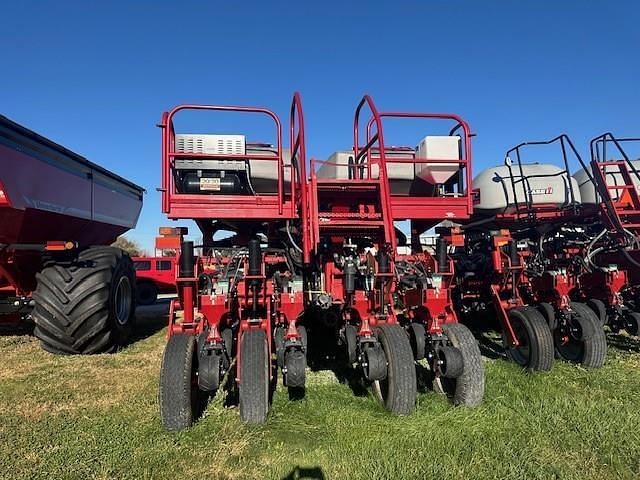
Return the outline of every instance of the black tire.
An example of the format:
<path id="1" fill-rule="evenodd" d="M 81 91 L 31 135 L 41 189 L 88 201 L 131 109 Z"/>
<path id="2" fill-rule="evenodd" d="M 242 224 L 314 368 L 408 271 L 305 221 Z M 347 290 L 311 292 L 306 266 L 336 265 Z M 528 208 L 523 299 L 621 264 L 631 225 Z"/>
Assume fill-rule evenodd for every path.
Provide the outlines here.
<path id="1" fill-rule="evenodd" d="M 461 375 L 456 378 L 436 378 L 434 385 L 437 391 L 446 395 L 451 399 L 454 405 L 473 407 L 480 405 L 483 399 L 485 388 L 485 369 L 478 343 L 469 329 L 464 325 L 456 323 L 442 325 L 443 332 L 447 337 L 452 345 L 461 352 L 463 360 L 463 370 Z"/>
<path id="2" fill-rule="evenodd" d="M 578 329 L 584 333 L 583 338 L 578 339 L 572 338 L 565 342 L 561 342 L 557 334 L 553 333 L 556 341 L 556 350 L 561 358 L 574 363 L 580 363 L 587 368 L 601 368 L 604 364 L 607 352 L 607 343 L 605 333 L 595 312 L 585 304 L 577 302 L 572 302 L 571 307 L 579 316 L 570 321 L 577 322 Z"/>
<path id="3" fill-rule="evenodd" d="M 159 397 L 160 414 L 164 428 L 169 431 L 177 431 L 190 427 L 198 414 L 200 406 L 201 394 L 197 385 L 197 357 L 195 336 L 187 334 L 175 334 L 170 337 L 163 354 L 160 374 Z"/>
<path id="4" fill-rule="evenodd" d="M 222 331 L 221 336 L 223 340 L 224 347 L 223 364 L 226 371 L 232 362 L 235 355 L 235 351 L 233 339 L 234 339 L 233 330 L 230 328 L 224 328 Z"/>
<path id="5" fill-rule="evenodd" d="M 284 376 L 284 382 L 287 387 L 292 388 L 302 388 L 305 384 L 305 380 L 306 358 L 304 353 L 299 350 L 288 351 L 285 357 L 286 374 Z"/>
<path id="6" fill-rule="evenodd" d="M 270 365 L 268 354 L 266 335 L 263 330 L 246 330 L 241 336 L 241 344 L 239 398 L 240 415 L 242 420 L 248 423 L 260 424 L 266 421 L 269 408 L 269 395 L 270 381 L 269 377 Z"/>
<path id="7" fill-rule="evenodd" d="M 598 299 L 589 299 L 586 304 L 596 315 L 599 321 L 601 326 L 606 325 L 607 321 L 607 310 L 604 302 Z"/>
<path id="8" fill-rule="evenodd" d="M 412 413 L 415 408 L 417 393 L 417 386 L 416 371 L 412 349 L 406 331 L 399 325 L 384 324 L 376 328 L 375 332 L 385 354 L 387 362 L 387 375 L 385 380 L 379 381 L 373 383 L 374 392 L 387 410 L 394 414 L 403 415 Z"/>
<path id="9" fill-rule="evenodd" d="M 285 364 L 285 360 L 284 337 L 286 330 L 285 326 L 279 326 L 274 329 L 273 338 L 275 350 L 277 358 L 277 363 L 280 368 L 284 368 Z"/>
<path id="10" fill-rule="evenodd" d="M 357 330 L 355 326 L 347 324 L 344 329 L 346 353 L 347 359 L 350 365 L 353 365 L 357 360 Z"/>
<path id="11" fill-rule="evenodd" d="M 426 334 L 426 330 L 423 324 L 414 322 L 409 325 L 408 330 L 410 341 L 411 346 L 414 354 L 414 359 L 417 361 L 422 360 L 425 356 Z"/>
<path id="12" fill-rule="evenodd" d="M 515 363 L 531 371 L 548 371 L 552 369 L 554 358 L 554 344 L 551 332 L 545 319 L 539 311 L 532 307 L 526 307 L 512 308 L 508 313 L 509 319 L 518 339 L 521 344 L 517 347 L 507 347 L 507 354 Z M 505 346 L 507 344 L 505 335 Z"/>
<path id="13" fill-rule="evenodd" d="M 222 362 L 222 358 L 220 354 L 215 351 L 207 351 L 206 346 L 206 341 L 209 331 L 205 331 L 197 337 L 196 345 L 198 354 L 198 386 L 201 391 L 213 394 L 218 389 L 220 382 L 220 370 Z"/>
<path id="14" fill-rule="evenodd" d="M 297 326 L 298 334 L 299 334 L 301 338 L 300 339 L 304 350 L 306 353 L 308 346 L 308 334 L 305 326 L 303 325 L 299 325 Z"/>
<path id="15" fill-rule="evenodd" d="M 129 255 L 115 247 L 93 247 L 79 253 L 75 260 L 63 263 L 47 262 L 37 277 L 37 286 L 33 296 L 35 306 L 32 315 L 36 325 L 34 332 L 45 350 L 58 354 L 90 354 L 114 351 L 117 347 L 126 343 L 132 331 L 135 318 L 135 271 Z"/>
<path id="16" fill-rule="evenodd" d="M 550 303 L 542 302 L 536 306 L 538 310 L 543 316 L 547 322 L 548 326 L 550 330 L 554 330 L 557 326 L 557 320 L 555 315 L 555 311 L 553 307 Z"/>
<path id="17" fill-rule="evenodd" d="M 146 306 L 155 304 L 157 302 L 158 294 L 158 289 L 154 283 L 146 281 L 138 282 L 136 286 L 136 300 L 138 305 Z"/>

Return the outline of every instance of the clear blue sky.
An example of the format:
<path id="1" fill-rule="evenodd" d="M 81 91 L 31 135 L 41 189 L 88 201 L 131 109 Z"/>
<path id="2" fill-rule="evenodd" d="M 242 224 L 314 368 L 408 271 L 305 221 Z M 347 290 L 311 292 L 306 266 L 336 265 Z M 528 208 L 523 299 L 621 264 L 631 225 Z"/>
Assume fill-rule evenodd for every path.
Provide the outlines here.
<path id="1" fill-rule="evenodd" d="M 372 2 L 324 1 L 318 2 L 110 1 L 3 1 L 0 17 L 0 112 L 148 189 L 139 227 L 129 235 L 151 249 L 158 225 L 168 224 L 159 207 L 160 146 L 159 131 L 155 126 L 163 110 L 183 102 L 253 104 L 270 107 L 286 119 L 291 93 L 299 89 L 304 99 L 309 153 L 322 159 L 336 149 L 350 147 L 353 108 L 363 93 L 371 93 L 381 110 L 454 111 L 468 120 L 477 136 L 474 140 L 475 171 L 500 162 L 506 149 L 525 139 L 544 139 L 566 131 L 586 154 L 587 139 L 608 129 L 623 135 L 640 135 L 640 1 L 415 1 Z"/>

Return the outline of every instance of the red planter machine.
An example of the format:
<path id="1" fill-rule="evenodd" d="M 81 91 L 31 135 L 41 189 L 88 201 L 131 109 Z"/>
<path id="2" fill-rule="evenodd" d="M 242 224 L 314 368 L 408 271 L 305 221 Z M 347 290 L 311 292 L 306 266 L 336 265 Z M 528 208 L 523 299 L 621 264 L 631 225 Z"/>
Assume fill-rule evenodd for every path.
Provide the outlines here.
<path id="1" fill-rule="evenodd" d="M 637 153 L 640 146 L 640 138 L 618 138 L 609 132 L 593 138 L 590 144 L 591 163 L 602 228 L 593 242 L 589 257 L 592 271 L 583 284 L 582 294 L 583 298 L 591 298 L 591 305 L 603 324 L 608 324 L 612 331 L 617 332 L 624 329 L 631 335 L 637 336 L 640 332 L 640 293 L 638 289 L 640 284 L 640 162 L 638 156 L 634 161 L 627 150 L 634 147 Z"/>
<path id="2" fill-rule="evenodd" d="M 581 191 L 585 184 L 593 186 L 593 179 L 569 137 L 562 135 L 548 141 L 523 143 L 506 152 L 505 165 L 484 170 L 473 182 L 478 194 L 472 222 L 463 226 L 466 246 L 455 255 L 459 286 L 455 291 L 457 307 L 470 320 L 489 311 L 496 312 L 507 353 L 515 362 L 530 370 L 551 370 L 555 356 L 591 367 L 600 367 L 604 363 L 607 348 L 605 335 L 598 317 L 591 307 L 594 303 L 590 291 L 600 280 L 602 292 L 625 275 L 621 272 L 609 272 L 606 283 L 601 270 L 594 278 L 594 270 L 589 267 L 589 252 L 602 229 L 598 205 L 581 202 Z M 554 147 L 551 157 L 562 159 L 553 163 L 523 163 L 524 150 L 547 154 Z M 568 155 L 574 155 L 586 178 L 581 184 L 571 177 Z M 495 189 L 505 194 L 503 203 L 482 200 Z M 486 319 L 475 324 L 483 328 L 488 323 Z"/>
<path id="3" fill-rule="evenodd" d="M 280 119 L 274 112 L 263 108 L 183 104 L 162 116 L 162 208 L 170 219 L 194 219 L 203 235 L 202 246 L 183 241 L 177 280 L 179 299 L 171 304 L 169 336 L 161 367 L 160 408 L 164 426 L 172 431 L 190 426 L 205 399 L 220 387 L 223 377 L 228 374 L 227 388 L 238 393 L 241 419 L 256 423 L 265 421 L 278 370 L 293 396 L 304 391 L 306 362 L 333 351 L 359 374 L 389 411 L 401 415 L 413 411 L 417 395 L 416 361 L 422 362 L 437 388 L 458 404 L 473 406 L 481 402 L 484 390 L 484 372 L 478 345 L 468 329 L 457 322 L 451 295 L 453 267 L 445 237 L 426 249 L 420 243 L 420 234 L 445 220 L 464 221 L 472 214 L 470 132 L 467 123 L 455 115 L 378 111 L 369 95 L 364 97 L 355 111 L 353 150 L 335 153 L 328 161 L 311 160 L 308 176 L 301 97 L 295 93 L 290 112 L 289 149 L 283 147 Z M 277 138 L 273 144 L 250 143 L 241 135 L 185 134 L 176 132 L 174 118 L 187 110 L 264 116 L 273 122 Z M 382 124 L 389 119 L 423 121 L 438 125 L 435 132 L 420 140 L 418 147 L 386 146 Z M 410 221 L 411 239 L 408 243 L 394 222 Z M 231 232 L 232 237 L 220 238 L 219 231 Z"/>

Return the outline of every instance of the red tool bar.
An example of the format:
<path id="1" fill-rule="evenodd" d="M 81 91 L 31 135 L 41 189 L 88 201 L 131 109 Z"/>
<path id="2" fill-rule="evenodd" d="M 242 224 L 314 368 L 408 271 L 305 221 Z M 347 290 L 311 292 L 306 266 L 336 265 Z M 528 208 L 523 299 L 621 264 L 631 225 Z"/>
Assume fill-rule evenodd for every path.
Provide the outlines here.
<path id="1" fill-rule="evenodd" d="M 470 191 L 472 182 L 471 163 L 471 131 L 467 122 L 458 115 L 450 113 L 400 112 L 379 112 L 380 119 L 387 118 L 404 118 L 453 120 L 457 124 L 454 129 L 461 127 L 464 133 L 464 156 L 459 160 L 423 159 L 406 159 L 408 163 L 437 163 L 441 164 L 450 163 L 457 163 L 461 165 L 465 168 L 465 187 L 467 191 L 467 203 L 468 213 L 472 212 L 473 204 L 473 200 Z M 367 123 L 368 136 L 374 121 L 373 117 Z M 386 159 L 385 162 L 398 163 L 403 163 L 405 160 L 394 159 L 390 160 Z M 386 156 L 386 151 L 382 154 Z"/>

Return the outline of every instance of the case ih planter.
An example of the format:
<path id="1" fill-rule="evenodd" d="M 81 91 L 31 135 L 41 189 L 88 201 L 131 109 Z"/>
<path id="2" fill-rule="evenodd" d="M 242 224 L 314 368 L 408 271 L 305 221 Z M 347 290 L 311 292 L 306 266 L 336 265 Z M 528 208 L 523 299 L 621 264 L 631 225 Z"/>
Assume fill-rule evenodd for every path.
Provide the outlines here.
<path id="1" fill-rule="evenodd" d="M 182 105 L 163 115 L 161 124 L 163 135 L 162 203 L 164 212 L 172 219 L 194 219 L 203 234 L 203 256 L 195 257 L 193 242 L 182 243 L 177 282 L 179 299 L 171 303 L 169 336 L 162 363 L 160 387 L 160 408 L 164 426 L 171 430 L 188 427 L 192 422 L 201 399 L 217 390 L 224 375 L 230 372 L 233 388 L 238 388 L 241 419 L 255 424 L 265 421 L 269 409 L 270 395 L 278 368 L 282 371 L 285 385 L 293 389 L 304 388 L 306 360 L 306 331 L 298 322 L 304 309 L 302 281 L 302 259 L 297 249 L 298 240 L 307 227 L 304 127 L 300 98 L 296 93 L 291 107 L 290 150 L 284 149 L 280 121 L 276 114 L 264 108 L 200 105 Z M 222 113 L 233 112 L 271 119 L 275 133 L 274 145 L 248 142 L 243 135 L 181 134 L 174 131 L 174 117 L 187 110 Z M 220 230 L 233 232 L 235 237 L 216 242 L 213 235 Z M 278 359 L 274 365 L 272 355 Z"/>
<path id="2" fill-rule="evenodd" d="M 602 229 L 596 210 L 583 203 L 578 182 L 570 175 L 567 154 L 571 151 L 584 169 L 584 163 L 568 137 L 563 135 L 546 142 L 531 142 L 520 144 L 507 152 L 505 165 L 484 170 L 473 181 L 477 192 L 474 221 L 465 227 L 466 248 L 458 260 L 458 271 L 460 275 L 459 304 L 462 310 L 469 313 L 493 306 L 498 314 L 509 356 L 522 366 L 532 370 L 547 370 L 551 368 L 555 351 L 560 357 L 591 367 L 601 367 L 606 355 L 606 340 L 599 319 L 587 305 L 576 300 L 582 299 L 581 289 L 591 271 L 587 266 L 588 251 Z M 523 164 L 521 155 L 524 148 L 558 145 L 562 155 L 563 168 L 550 164 Z"/>
<path id="3" fill-rule="evenodd" d="M 614 332 L 625 329 L 631 335 L 640 335 L 640 315 L 637 311 L 640 307 L 640 292 L 637 287 L 640 283 L 640 171 L 640 161 L 631 159 L 627 149 L 640 146 L 640 138 L 616 138 L 608 132 L 593 139 L 590 144 L 591 158 L 591 169 L 595 185 L 583 181 L 585 174 L 582 170 L 574 175 L 581 183 L 581 196 L 600 212 L 600 230 L 590 246 L 588 260 L 591 271 L 582 284 L 582 296 L 586 298 L 603 323 L 607 323 Z"/>
<path id="4" fill-rule="evenodd" d="M 119 235 L 135 226 L 142 204 L 143 189 L 92 163 L 84 158 L 0 115 L 0 157 L 2 164 L 0 181 L 0 321 L 20 321 L 31 315 L 35 323 L 35 335 L 41 340 L 43 347 L 50 352 L 71 354 L 110 351 L 125 340 L 132 327 L 134 316 L 135 277 L 132 262 L 127 254 L 118 249 L 107 246 Z"/>
<path id="5" fill-rule="evenodd" d="M 356 109 L 354 121 L 354 146 L 352 151 L 335 153 L 328 161 L 312 160 L 309 193 L 310 222 L 308 248 L 303 251 L 307 272 L 309 297 L 308 314 L 331 329 L 342 346 L 348 363 L 356 367 L 389 411 L 399 414 L 409 413 L 414 409 L 416 397 L 416 369 L 413 361 L 425 359 L 436 387 L 451 397 L 455 403 L 471 406 L 479 404 L 484 394 L 484 371 L 478 346 L 469 329 L 458 323 L 451 301 L 452 260 L 448 257 L 446 240 L 440 237 L 433 251 L 424 250 L 419 241 L 419 235 L 443 221 L 468 219 L 472 210 L 470 183 L 471 151 L 469 127 L 460 117 L 447 114 L 378 112 L 371 98 L 366 95 Z M 415 139 L 419 146 L 386 146 L 383 128 L 384 120 L 438 123 L 437 134 Z M 401 234 L 393 222 L 409 219 L 412 241 L 399 252 Z M 371 115 L 363 120 L 361 114 L 365 107 Z"/>
<path id="6" fill-rule="evenodd" d="M 353 152 L 337 152 L 329 161 L 312 161 L 310 180 L 306 174 L 304 127 L 300 97 L 296 94 L 291 108 L 290 151 L 283 149 L 279 118 L 272 112 L 262 108 L 182 105 L 163 115 L 161 125 L 163 132 L 162 206 L 169 219 L 194 219 L 203 234 L 202 256 L 195 257 L 192 242 L 182 243 L 177 282 L 179 298 L 171 304 L 168 341 L 163 358 L 160 385 L 160 408 L 164 426 L 172 431 L 190 426 L 204 397 L 216 391 L 224 374 L 232 376 L 231 388 L 238 387 L 241 419 L 250 422 L 265 422 L 271 393 L 278 369 L 282 372 L 284 384 L 294 390 L 304 387 L 307 347 L 315 337 L 319 356 L 332 353 L 332 345 L 323 341 L 328 330 L 334 346 L 340 344 L 350 365 L 358 370 L 390 412 L 404 414 L 413 411 L 416 398 L 416 360 L 425 360 L 437 388 L 450 396 L 456 404 L 478 405 L 484 393 L 484 372 L 478 345 L 468 330 L 457 322 L 450 295 L 453 267 L 444 238 L 439 240 L 435 251 L 423 251 L 418 235 L 446 219 L 468 219 L 472 210 L 470 183 L 471 150 L 468 125 L 455 115 L 378 112 L 369 96 L 364 96 L 355 113 Z M 275 145 L 248 143 L 243 135 L 184 134 L 175 132 L 174 119 L 179 112 L 191 110 L 261 114 L 275 122 Z M 426 137 L 415 147 L 385 147 L 382 122 L 387 117 L 448 121 L 453 128 L 440 135 Z M 394 221 L 411 220 L 412 242 L 400 253 Z M 219 229 L 234 232 L 232 239 L 213 240 Z M 362 124 L 360 112 L 367 105 L 372 115 Z M 365 140 L 360 142 L 363 124 Z"/>

